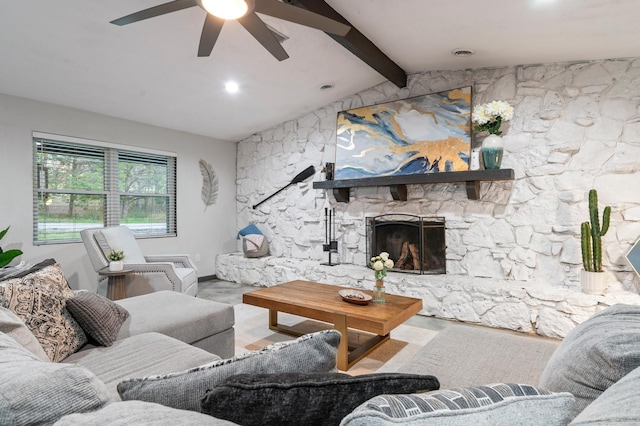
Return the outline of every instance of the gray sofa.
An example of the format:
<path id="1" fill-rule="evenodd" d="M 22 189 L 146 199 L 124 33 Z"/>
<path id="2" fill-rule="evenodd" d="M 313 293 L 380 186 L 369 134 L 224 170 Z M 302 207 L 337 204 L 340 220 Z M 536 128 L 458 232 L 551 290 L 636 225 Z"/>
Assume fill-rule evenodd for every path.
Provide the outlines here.
<path id="1" fill-rule="evenodd" d="M 110 425 L 115 424 L 156 425 L 233 425 L 234 423 L 200 411 L 200 401 L 212 388 L 241 373 L 253 375 L 258 372 L 284 374 L 301 371 L 326 372 L 335 370 L 340 333 L 332 329 L 306 335 L 292 341 L 278 343 L 253 352 L 222 360 L 216 355 L 166 335 L 146 330 L 141 334 L 129 334 L 136 324 L 138 311 L 132 309 L 131 320 L 122 332 L 126 337 L 113 341 L 110 346 L 86 346 L 59 362 L 50 362 L 32 332 L 12 310 L 0 307 L 0 424 L 17 425 L 50 424 L 61 425 Z M 210 310 L 191 304 L 193 310 L 200 310 L 202 316 L 209 317 Z M 172 317 L 171 309 L 155 305 L 167 316 Z M 229 318 L 228 310 L 224 307 L 219 321 Z M 175 327 L 171 327 L 170 333 L 185 338 Z M 178 293 L 170 292 L 172 298 L 177 297 Z M 197 299 L 186 296 L 191 302 Z M 204 302 L 219 306 L 216 302 Z M 149 295 L 140 296 L 148 300 Z"/>
<path id="2" fill-rule="evenodd" d="M 234 311 L 231 305 L 195 298 L 186 294 L 169 291 L 161 291 L 115 301 L 129 312 L 129 316 L 122 325 L 114 343 L 107 347 L 88 344 L 79 351 L 66 358 L 61 362 L 75 364 L 86 368 L 104 382 L 115 400 L 120 400 L 115 386 L 125 378 L 167 373 L 189 369 L 218 359 L 232 357 L 234 353 Z"/>
<path id="3" fill-rule="evenodd" d="M 176 410 L 143 401 L 121 401 L 116 385 L 128 378 L 183 371 L 234 355 L 234 309 L 231 305 L 200 299 L 176 291 L 159 291 L 113 302 L 95 294 L 84 291 L 74 292 L 69 288 L 59 265 L 49 259 L 18 276 L 0 282 L 0 424 L 110 424 L 114 422 L 148 424 L 231 424 L 207 415 Z M 79 310 L 77 300 L 90 301 Z M 102 338 L 110 333 L 109 341 L 105 343 Z M 83 314 L 82 322 L 77 315 Z"/>

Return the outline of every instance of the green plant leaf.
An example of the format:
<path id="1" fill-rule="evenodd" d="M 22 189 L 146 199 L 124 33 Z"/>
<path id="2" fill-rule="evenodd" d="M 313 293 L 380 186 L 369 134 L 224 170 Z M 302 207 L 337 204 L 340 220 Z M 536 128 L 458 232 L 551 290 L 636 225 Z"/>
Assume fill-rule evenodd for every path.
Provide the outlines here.
<path id="1" fill-rule="evenodd" d="M 0 267 L 3 267 L 9 264 L 14 258 L 19 256 L 23 254 L 24 253 L 20 250 L 16 249 L 11 249 L 13 250 L 8 250 L 4 252 L 0 253 Z"/>
<path id="2" fill-rule="evenodd" d="M 7 228 L 0 232 L 0 241 L 3 238 L 8 231 L 10 227 L 7 227 Z"/>

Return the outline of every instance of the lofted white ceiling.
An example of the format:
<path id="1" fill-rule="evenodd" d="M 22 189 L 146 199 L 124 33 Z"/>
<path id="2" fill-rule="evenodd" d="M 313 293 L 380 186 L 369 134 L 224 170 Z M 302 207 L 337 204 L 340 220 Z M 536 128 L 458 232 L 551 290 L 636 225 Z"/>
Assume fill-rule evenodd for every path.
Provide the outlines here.
<path id="1" fill-rule="evenodd" d="M 21 0 L 3 2 L 0 13 L 0 92 L 202 135 L 225 141 L 236 141 L 383 82 L 385 78 L 322 32 L 266 16 L 261 16 L 270 26 L 290 38 L 282 44 L 291 58 L 278 63 L 237 21 L 226 22 L 210 57 L 198 58 L 196 52 L 206 12 L 196 7 L 120 27 L 110 24 L 113 19 L 166 2 L 162 0 Z M 640 0 L 469 0 L 443 1 L 423 0 L 325 0 L 409 74 L 430 70 L 457 69 L 640 56 Z M 240 92 L 233 95 L 224 92 L 224 82 L 234 79 L 240 86 Z M 456 48 L 474 49 L 476 54 L 470 57 L 455 57 L 449 52 Z M 334 84 L 333 90 L 320 91 L 323 84 Z"/>

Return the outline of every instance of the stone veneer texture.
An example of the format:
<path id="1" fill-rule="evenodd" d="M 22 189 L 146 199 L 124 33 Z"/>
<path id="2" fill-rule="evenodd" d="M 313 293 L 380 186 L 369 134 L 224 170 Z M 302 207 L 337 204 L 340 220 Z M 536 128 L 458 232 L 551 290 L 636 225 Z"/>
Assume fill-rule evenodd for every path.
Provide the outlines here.
<path id="1" fill-rule="evenodd" d="M 572 63 L 515 66 L 485 69 L 427 72 L 410 76 L 407 88 L 400 89 L 387 82 L 238 142 L 237 187 L 238 227 L 254 222 L 268 238 L 272 256 L 264 259 L 247 259 L 235 254 L 218 256 L 216 270 L 218 278 L 270 286 L 291 279 L 309 279 L 356 287 L 371 288 L 374 276 L 366 265 L 366 217 L 386 213 L 405 213 L 446 218 L 447 275 L 417 275 L 390 273 L 386 280 L 389 292 L 424 298 L 423 314 L 560 337 L 591 314 L 614 303 L 640 303 L 640 281 L 623 257 L 640 235 L 640 57 Z M 467 200 L 464 183 L 408 186 L 408 201 L 393 201 L 387 187 L 351 189 L 351 203 L 337 203 L 329 191 L 313 190 L 311 182 L 296 184 L 254 210 L 250 206 L 289 183 L 293 175 L 310 165 L 316 166 L 315 180 L 323 180 L 322 164 L 335 161 L 336 117 L 338 111 L 465 86 L 474 85 L 473 105 L 495 100 L 509 101 L 515 108 L 514 120 L 502 126 L 505 151 L 502 167 L 515 169 L 515 181 L 482 182 L 480 200 Z M 590 296 L 580 292 L 580 223 L 588 219 L 587 194 L 590 188 L 598 189 L 601 215 L 605 204 L 612 207 L 611 226 L 603 241 L 603 263 L 608 275 L 609 290 L 605 296 Z M 319 266 L 328 259 L 324 252 L 324 207 L 336 208 L 336 228 L 341 266 L 334 267 Z M 472 146 L 479 146 L 484 134 L 478 134 Z"/>

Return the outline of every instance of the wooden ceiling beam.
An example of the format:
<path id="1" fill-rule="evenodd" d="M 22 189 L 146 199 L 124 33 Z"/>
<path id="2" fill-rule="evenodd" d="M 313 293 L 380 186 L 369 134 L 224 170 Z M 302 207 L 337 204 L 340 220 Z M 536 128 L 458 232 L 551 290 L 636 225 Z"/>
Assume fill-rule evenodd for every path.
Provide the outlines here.
<path id="1" fill-rule="evenodd" d="M 339 36 L 329 33 L 325 33 L 328 35 L 383 76 L 400 88 L 406 87 L 407 83 L 407 73 L 376 46 L 344 17 L 323 0 L 285 0 L 286 3 L 301 7 L 324 16 L 346 24 L 352 27 L 345 37 Z"/>

